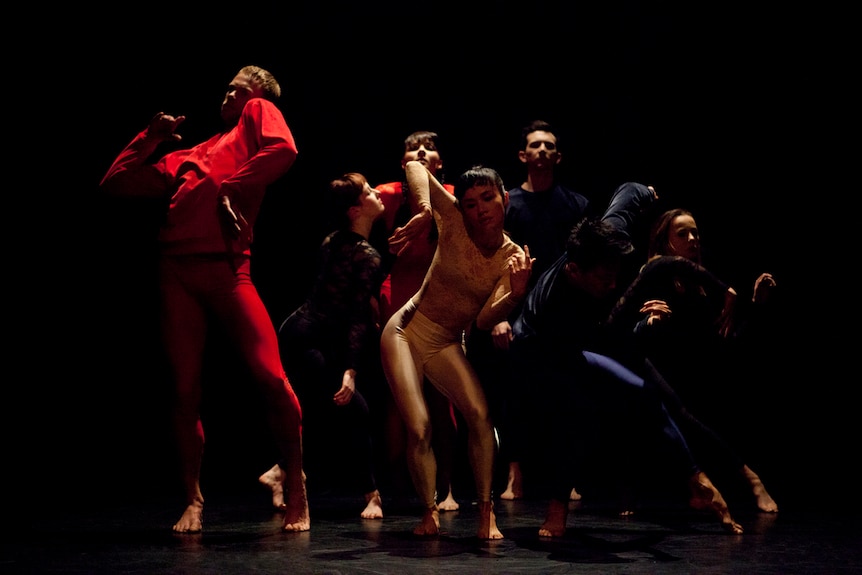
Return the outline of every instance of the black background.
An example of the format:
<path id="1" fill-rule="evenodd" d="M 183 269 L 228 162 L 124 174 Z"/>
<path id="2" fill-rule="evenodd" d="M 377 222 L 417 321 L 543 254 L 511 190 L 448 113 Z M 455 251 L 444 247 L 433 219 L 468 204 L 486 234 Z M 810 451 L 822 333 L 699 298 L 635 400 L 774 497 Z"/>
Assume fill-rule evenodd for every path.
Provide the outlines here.
<path id="1" fill-rule="evenodd" d="M 519 127 L 535 118 L 547 119 L 562 130 L 563 179 L 596 202 L 604 203 L 615 186 L 630 179 L 654 185 L 667 206 L 694 210 L 712 269 L 745 290 L 760 271 L 771 271 L 778 280 L 782 327 L 762 366 L 743 376 L 730 391 L 740 396 L 740 426 L 751 432 L 753 460 L 780 505 L 854 505 L 836 484 L 858 444 L 853 375 L 846 375 L 847 335 L 835 326 L 851 319 L 838 305 L 853 294 L 851 281 L 839 274 L 843 201 L 828 174 L 829 117 L 837 118 L 831 72 L 840 53 L 823 47 L 821 21 L 800 9 L 721 5 L 692 7 L 654 1 L 603 3 L 588 8 L 564 1 L 508 7 L 492 2 L 375 7 L 375 3 L 244 3 L 229 7 L 156 4 L 130 7 L 124 15 L 74 8 L 42 18 L 16 52 L 38 60 L 37 67 L 7 69 L 7 90 L 13 95 L 33 90 L 34 98 L 11 112 L 11 123 L 27 131 L 13 200 L 25 199 L 26 210 L 9 210 L 17 225 L 23 225 L 21 301 L 10 312 L 23 320 L 9 349 L 19 369 L 7 376 L 8 500 L 29 515 L 29 505 L 91 505 L 177 490 L 156 322 L 154 244 L 159 206 L 100 198 L 96 186 L 118 152 L 159 111 L 185 116 L 184 143 L 195 144 L 220 129 L 219 108 L 226 85 L 241 66 L 254 63 L 273 71 L 285 91 L 280 105 L 297 141 L 299 156 L 291 171 L 268 194 L 257 226 L 253 274 L 274 321 L 278 322 L 298 304 L 311 278 L 316 248 L 324 232 L 321 195 L 328 181 L 346 171 L 362 171 L 373 184 L 399 179 L 403 137 L 420 128 L 441 133 L 446 172 L 452 177 L 475 162 L 497 167 L 509 187 L 523 181 L 517 155 Z M 256 401 L 227 353 L 215 343 L 206 387 L 207 449 L 204 487 L 248 487 L 275 459 Z"/>

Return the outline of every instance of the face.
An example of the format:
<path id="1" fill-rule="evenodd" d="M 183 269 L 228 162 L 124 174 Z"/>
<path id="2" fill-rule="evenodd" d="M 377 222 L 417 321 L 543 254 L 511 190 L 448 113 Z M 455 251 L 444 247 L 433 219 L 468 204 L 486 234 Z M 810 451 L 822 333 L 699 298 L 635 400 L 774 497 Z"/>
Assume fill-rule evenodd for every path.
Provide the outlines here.
<path id="1" fill-rule="evenodd" d="M 370 219 L 375 219 L 381 215 L 385 209 L 383 202 L 381 201 L 379 192 L 366 183 L 360 196 L 358 202 L 358 208 L 363 215 L 367 215 Z"/>
<path id="2" fill-rule="evenodd" d="M 700 261 L 700 243 L 699 232 L 694 219 L 688 215 L 679 215 L 673 219 L 669 228 L 669 235 L 668 239 L 669 255 L 675 255 L 684 257 L 693 261 Z"/>
<path id="3" fill-rule="evenodd" d="M 612 294 L 616 288 L 616 283 L 621 267 L 619 262 L 601 264 L 585 272 L 580 269 L 574 262 L 568 262 L 565 267 L 566 277 L 569 283 L 584 291 L 593 297 L 600 300 L 606 298 Z"/>
<path id="4" fill-rule="evenodd" d="M 418 161 L 424 165 L 430 172 L 436 176 L 442 167 L 442 162 L 439 153 L 432 141 L 418 143 L 416 142 L 409 144 L 403 155 L 401 163 L 403 169 L 408 161 Z"/>
<path id="5" fill-rule="evenodd" d="M 253 85 L 247 75 L 243 74 L 238 74 L 229 85 L 221 107 L 221 117 L 227 126 L 235 126 L 238 122 L 245 104 L 251 99 L 257 97 L 262 97 L 263 90 Z"/>
<path id="6" fill-rule="evenodd" d="M 542 131 L 535 131 L 527 135 L 527 142 L 526 149 L 519 152 L 519 156 L 520 160 L 531 168 L 538 169 L 551 169 L 561 161 L 561 155 L 557 149 L 556 138 L 553 133 Z"/>
<path id="7" fill-rule="evenodd" d="M 503 223 L 508 196 L 507 192 L 501 194 L 500 190 L 491 184 L 474 186 L 466 190 L 464 196 L 460 199 L 459 204 L 465 221 L 465 225 L 472 234 L 496 240 L 502 237 Z"/>

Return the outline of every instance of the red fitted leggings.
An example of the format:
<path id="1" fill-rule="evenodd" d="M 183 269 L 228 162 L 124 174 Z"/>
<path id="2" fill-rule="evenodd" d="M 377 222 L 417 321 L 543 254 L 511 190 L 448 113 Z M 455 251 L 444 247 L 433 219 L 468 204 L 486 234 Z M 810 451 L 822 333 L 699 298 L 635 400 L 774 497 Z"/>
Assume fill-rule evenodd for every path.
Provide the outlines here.
<path id="1" fill-rule="evenodd" d="M 203 447 L 203 431 L 200 418 L 203 360 L 206 337 L 211 325 L 218 324 L 236 349 L 265 400 L 268 420 L 284 457 L 301 462 L 301 409 L 296 396 L 283 370 L 276 333 L 270 317 L 250 277 L 250 262 L 248 258 L 239 258 L 232 262 L 222 256 L 162 257 L 160 272 L 162 334 L 176 391 L 174 416 L 182 452 L 187 457 L 194 457 L 194 452 Z"/>

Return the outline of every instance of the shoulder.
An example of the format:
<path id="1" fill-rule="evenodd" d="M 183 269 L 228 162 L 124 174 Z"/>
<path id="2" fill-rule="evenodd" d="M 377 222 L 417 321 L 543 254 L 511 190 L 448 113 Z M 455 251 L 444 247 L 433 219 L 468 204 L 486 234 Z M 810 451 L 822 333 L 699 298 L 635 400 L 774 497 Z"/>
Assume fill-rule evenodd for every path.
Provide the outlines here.
<path id="1" fill-rule="evenodd" d="M 274 102 L 261 98 L 252 98 L 247 102 L 243 108 L 243 115 L 249 115 L 260 116 L 266 114 L 274 114 L 282 118 L 282 112 Z"/>
<path id="2" fill-rule="evenodd" d="M 403 186 L 401 182 L 390 182 L 377 185 L 374 189 L 378 192 L 380 199 L 384 205 L 386 214 L 384 217 L 388 223 L 388 227 L 391 227 L 393 218 L 395 217 L 395 213 L 403 200 Z"/>
<path id="3" fill-rule="evenodd" d="M 284 148 L 290 148 L 292 153 L 296 154 L 296 145 L 291 131 L 281 111 L 275 103 L 262 98 L 252 98 L 244 105 L 237 127 L 241 129 L 250 129 L 261 134 L 265 138 L 270 141 L 281 140 L 286 144 Z"/>
<path id="4" fill-rule="evenodd" d="M 510 208 L 512 204 L 519 205 L 523 204 L 526 200 L 525 201 L 525 196 L 529 194 L 519 186 L 507 190 L 508 197 Z"/>
<path id="5" fill-rule="evenodd" d="M 387 183 L 378 184 L 374 189 L 378 191 L 382 195 L 387 195 L 402 194 L 402 182 L 389 182 Z"/>
<path id="6" fill-rule="evenodd" d="M 580 203 L 588 203 L 588 198 L 582 194 L 567 186 L 562 184 L 557 183 L 554 189 L 559 193 Z"/>
<path id="7" fill-rule="evenodd" d="M 374 268 L 379 268 L 381 264 L 382 258 L 379 251 L 367 240 L 361 236 L 357 236 L 357 240 L 355 245 L 354 256 L 355 260 L 363 262 L 363 264 Z"/>

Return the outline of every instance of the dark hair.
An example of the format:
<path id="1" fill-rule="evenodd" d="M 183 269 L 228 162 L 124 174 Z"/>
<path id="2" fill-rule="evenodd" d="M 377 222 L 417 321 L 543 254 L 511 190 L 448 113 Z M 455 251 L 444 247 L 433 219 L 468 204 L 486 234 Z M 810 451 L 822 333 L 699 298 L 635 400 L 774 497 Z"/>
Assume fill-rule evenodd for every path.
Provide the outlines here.
<path id="1" fill-rule="evenodd" d="M 543 120 L 534 120 L 522 128 L 520 142 L 520 150 L 525 150 L 527 147 L 527 137 L 532 133 L 538 131 L 543 131 L 548 132 L 554 135 L 557 141 L 558 149 L 559 145 L 560 137 L 551 124 Z"/>
<path id="2" fill-rule="evenodd" d="M 626 235 L 608 222 L 595 217 L 587 216 L 574 225 L 567 240 L 566 247 L 567 261 L 575 263 L 581 270 L 588 271 L 602 264 L 616 262 L 633 251 L 633 246 Z"/>
<path id="3" fill-rule="evenodd" d="M 439 156 L 440 150 L 440 140 L 439 136 L 436 132 L 424 130 L 420 130 L 412 133 L 407 136 L 404 141 L 404 151 L 405 153 L 414 149 L 418 149 L 419 145 L 424 145 L 427 149 L 437 151 Z M 434 174 L 435 178 L 443 184 L 444 178 L 443 170 L 441 169 Z M 404 189 L 406 190 L 406 181 Z"/>
<path id="4" fill-rule="evenodd" d="M 685 215 L 694 217 L 690 211 L 682 208 L 676 208 L 666 211 L 657 217 L 651 228 L 649 236 L 648 245 L 647 259 L 651 259 L 656 256 L 665 255 L 669 255 L 669 242 L 670 228 L 673 221 L 676 217 Z"/>
<path id="5" fill-rule="evenodd" d="M 350 226 L 350 221 L 348 214 L 350 208 L 358 205 L 367 180 L 364 175 L 354 172 L 349 172 L 336 179 L 332 180 L 329 185 L 330 202 L 333 223 L 339 228 Z"/>
<path id="6" fill-rule="evenodd" d="M 456 199 L 460 201 L 468 190 L 473 187 L 479 185 L 490 185 L 496 187 L 501 195 L 505 198 L 505 189 L 502 178 L 497 171 L 491 168 L 480 165 L 475 165 L 460 175 L 454 185 L 454 194 Z"/>
<path id="7" fill-rule="evenodd" d="M 416 131 L 407 136 L 404 141 L 404 150 L 407 151 L 415 146 L 422 145 L 439 151 L 439 137 L 437 133 L 432 131 Z"/>

